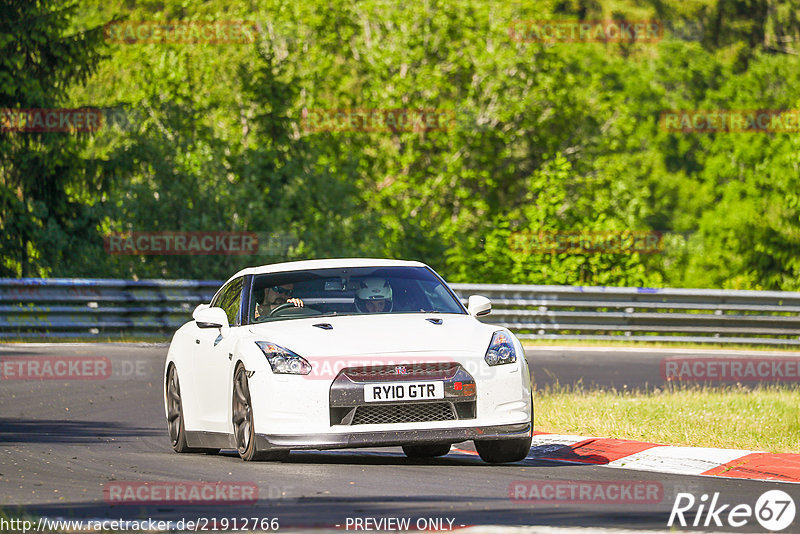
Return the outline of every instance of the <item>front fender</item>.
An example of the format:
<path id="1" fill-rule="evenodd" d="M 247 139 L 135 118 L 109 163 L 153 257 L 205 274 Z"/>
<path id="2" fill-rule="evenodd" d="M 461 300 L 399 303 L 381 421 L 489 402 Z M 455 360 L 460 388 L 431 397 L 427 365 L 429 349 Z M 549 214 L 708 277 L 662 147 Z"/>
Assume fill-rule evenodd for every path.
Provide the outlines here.
<path id="1" fill-rule="evenodd" d="M 235 373 L 236 366 L 241 362 L 244 366 L 246 371 L 257 373 L 267 373 L 272 376 L 272 370 L 262 350 L 256 345 L 255 341 L 266 341 L 255 336 L 248 336 L 237 341 L 235 348 L 235 353 L 237 361 L 232 369 L 232 373 Z M 231 383 L 233 378 L 232 374 Z"/>
<path id="2" fill-rule="evenodd" d="M 180 343 L 178 340 L 179 336 L 177 335 L 187 326 L 185 325 L 178 329 L 173 335 L 169 345 L 167 355 L 162 372 L 162 389 L 164 412 L 165 418 L 169 417 L 168 411 L 167 390 L 167 385 L 168 373 L 171 366 L 175 366 L 178 367 L 176 360 L 180 360 L 178 355 Z"/>

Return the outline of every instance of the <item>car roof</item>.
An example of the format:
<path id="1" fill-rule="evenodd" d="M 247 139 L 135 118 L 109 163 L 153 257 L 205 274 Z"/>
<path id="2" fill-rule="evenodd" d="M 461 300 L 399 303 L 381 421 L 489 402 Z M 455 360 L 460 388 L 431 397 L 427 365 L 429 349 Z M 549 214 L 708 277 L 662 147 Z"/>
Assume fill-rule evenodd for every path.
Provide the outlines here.
<path id="1" fill-rule="evenodd" d="M 339 258 L 335 259 L 324 259 L 306 260 L 278 263 L 246 268 L 240 271 L 228 279 L 226 283 L 241 276 L 306 270 L 313 269 L 357 267 L 382 267 L 395 266 L 418 267 L 428 267 L 424 263 L 416 261 L 386 259 L 364 258 Z"/>

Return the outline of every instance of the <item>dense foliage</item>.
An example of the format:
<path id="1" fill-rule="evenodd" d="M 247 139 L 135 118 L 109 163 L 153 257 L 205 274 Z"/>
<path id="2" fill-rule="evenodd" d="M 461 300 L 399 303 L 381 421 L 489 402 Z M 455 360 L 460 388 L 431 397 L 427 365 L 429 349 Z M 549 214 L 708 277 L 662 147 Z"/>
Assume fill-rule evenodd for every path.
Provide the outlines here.
<path id="1" fill-rule="evenodd" d="M 0 0 L 0 108 L 97 107 L 107 111 L 103 128 L 92 134 L 0 132 L 0 275 L 223 278 L 239 267 L 288 259 L 353 256 L 396 257 L 426 261 L 452 281 L 602 285 L 667 286 L 800 290 L 800 133 L 675 133 L 658 126 L 663 110 L 800 109 L 800 1 L 753 0 L 546 1 L 514 3 L 491 0 L 380 0 L 140 1 L 82 2 L 79 7 L 49 0 Z M 102 237 L 110 232 L 157 231 L 249 231 L 286 238 L 285 243 L 251 256 L 132 256 L 107 254 Z M 659 20 L 667 29 L 656 42 L 593 42 L 545 43 L 516 39 L 509 29 L 515 21 L 550 19 Z M 186 44 L 102 41 L 103 25 L 111 21 L 254 21 L 255 42 Z M 542 253 L 508 246 L 516 234 L 556 231 L 657 230 L 665 234 L 661 253 Z M 350 109 L 444 109 L 452 119 L 445 129 L 413 131 L 308 131 L 303 122 L 304 111 Z"/>

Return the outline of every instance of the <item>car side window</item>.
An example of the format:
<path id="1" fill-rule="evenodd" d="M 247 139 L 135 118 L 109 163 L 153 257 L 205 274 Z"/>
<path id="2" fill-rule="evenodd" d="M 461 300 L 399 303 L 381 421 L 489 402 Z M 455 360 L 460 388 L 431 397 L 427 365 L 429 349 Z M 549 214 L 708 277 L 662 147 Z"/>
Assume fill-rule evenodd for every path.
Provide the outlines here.
<path id="1" fill-rule="evenodd" d="M 220 307 L 225 311 L 228 318 L 229 325 L 233 326 L 236 324 L 241 304 L 241 297 L 243 281 L 242 276 L 229 283 L 217 296 L 211 306 L 216 306 Z"/>

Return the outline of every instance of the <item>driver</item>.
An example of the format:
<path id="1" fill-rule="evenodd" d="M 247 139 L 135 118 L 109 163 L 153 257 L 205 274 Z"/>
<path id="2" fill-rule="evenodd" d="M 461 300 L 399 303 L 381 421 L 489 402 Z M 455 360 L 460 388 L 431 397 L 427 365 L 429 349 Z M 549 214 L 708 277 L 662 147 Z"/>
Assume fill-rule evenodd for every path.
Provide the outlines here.
<path id="1" fill-rule="evenodd" d="M 256 305 L 255 314 L 255 319 L 263 315 L 267 315 L 280 305 L 288 303 L 296 307 L 304 307 L 303 301 L 298 298 L 292 298 L 293 286 L 293 282 L 265 288 L 264 292 L 264 296 L 261 302 Z"/>
<path id="2" fill-rule="evenodd" d="M 356 291 L 355 303 L 357 310 L 363 313 L 386 313 L 391 311 L 393 307 L 392 294 L 392 289 L 387 280 L 380 278 L 368 278 L 360 281 L 361 287 Z"/>

